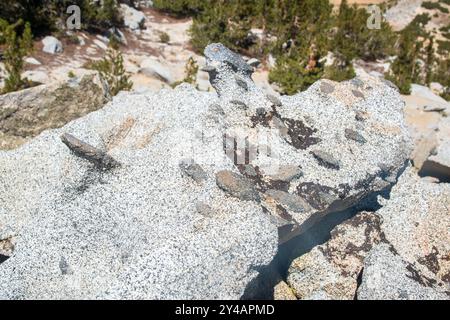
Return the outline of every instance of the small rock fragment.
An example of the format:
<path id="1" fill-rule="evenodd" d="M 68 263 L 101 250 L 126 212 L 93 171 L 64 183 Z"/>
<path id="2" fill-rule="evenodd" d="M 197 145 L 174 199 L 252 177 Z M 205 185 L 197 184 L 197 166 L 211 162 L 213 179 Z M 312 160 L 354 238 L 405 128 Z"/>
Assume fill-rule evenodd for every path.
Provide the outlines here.
<path id="1" fill-rule="evenodd" d="M 445 106 L 431 105 L 425 105 L 423 109 L 423 111 L 428 112 L 440 112 L 445 110 L 446 108 Z"/>
<path id="2" fill-rule="evenodd" d="M 398 87 L 392 82 L 388 80 L 384 79 L 386 78 L 381 78 L 381 81 L 388 86 L 393 89 L 397 91 L 399 91 Z"/>
<path id="3" fill-rule="evenodd" d="M 256 112 L 257 116 L 265 116 L 266 114 L 266 109 L 261 107 L 260 107 L 256 109 Z"/>
<path id="4" fill-rule="evenodd" d="M 248 64 L 251 66 L 255 68 L 257 68 L 261 63 L 258 59 L 254 58 L 252 58 L 248 60 L 247 63 Z"/>
<path id="5" fill-rule="evenodd" d="M 12 237 L 9 237 L 5 239 L 0 239 L 0 256 L 2 256 L 6 257 L 5 259 L 5 261 L 7 257 L 11 256 L 14 250 L 14 246 Z M 2 262 L 1 260 L 0 263 Z"/>
<path id="6" fill-rule="evenodd" d="M 240 76 L 239 75 L 235 75 L 235 79 L 237 84 L 242 88 L 247 91 L 248 90 L 248 86 L 246 81 Z"/>
<path id="7" fill-rule="evenodd" d="M 356 131 L 352 129 L 345 129 L 345 137 L 350 140 L 353 140 L 362 144 L 366 143 L 367 141 L 361 134 Z"/>
<path id="8" fill-rule="evenodd" d="M 62 53 L 63 51 L 63 47 L 61 42 L 56 38 L 52 36 L 46 36 L 42 41 L 43 47 L 42 51 L 48 53 L 53 54 Z"/>
<path id="9" fill-rule="evenodd" d="M 209 110 L 214 113 L 221 115 L 225 115 L 225 113 L 223 109 L 219 104 L 215 103 L 214 102 L 211 106 L 210 104 Z"/>
<path id="10" fill-rule="evenodd" d="M 206 217 L 212 217 L 214 214 L 213 210 L 209 205 L 204 202 L 200 201 L 199 200 L 196 204 L 196 209 L 198 213 Z"/>
<path id="11" fill-rule="evenodd" d="M 238 198 L 242 200 L 250 200 L 259 201 L 260 199 L 259 195 L 252 182 L 246 178 L 236 173 L 227 170 L 223 170 L 216 173 L 216 182 L 219 188 L 220 188 L 232 196 Z"/>
<path id="12" fill-rule="evenodd" d="M 60 268 L 62 275 L 64 275 L 73 274 L 73 270 L 70 267 L 68 263 L 64 257 L 61 257 L 59 264 L 59 268 Z"/>
<path id="13" fill-rule="evenodd" d="M 98 168 L 103 169 L 111 169 L 120 166 L 120 163 L 113 158 L 105 152 L 86 143 L 78 139 L 72 135 L 65 132 L 61 137 L 61 141 L 76 155 L 89 161 L 95 164 Z"/>
<path id="14" fill-rule="evenodd" d="M 302 170 L 299 166 L 291 165 L 281 165 L 279 168 L 277 173 L 273 175 L 269 175 L 272 180 L 280 180 L 284 181 L 289 182 L 294 179 L 298 178 L 303 175 L 302 174 Z"/>
<path id="15" fill-rule="evenodd" d="M 359 90 L 352 90 L 353 95 L 358 98 L 364 98 L 363 92 L 362 94 Z"/>
<path id="16" fill-rule="evenodd" d="M 191 159 L 187 160 L 184 160 L 180 162 L 179 166 L 183 173 L 192 178 L 195 182 L 200 183 L 206 180 L 207 179 L 207 175 L 205 171 L 203 170 L 201 166 L 196 163 Z"/>
<path id="17" fill-rule="evenodd" d="M 354 85 L 358 87 L 361 87 L 365 84 L 364 83 L 361 79 L 357 78 L 352 79 L 351 81 Z"/>
<path id="18" fill-rule="evenodd" d="M 209 72 L 207 73 L 211 72 L 216 71 L 216 68 L 214 66 L 208 65 L 203 66 L 200 70 L 205 72 Z"/>
<path id="19" fill-rule="evenodd" d="M 333 157 L 330 153 L 323 151 L 319 150 L 315 150 L 311 152 L 318 161 L 320 163 L 318 164 L 331 169 L 339 170 L 340 168 L 340 162 Z"/>
<path id="20" fill-rule="evenodd" d="M 249 74 L 253 73 L 253 68 L 249 65 L 247 63 L 240 55 L 232 51 L 220 43 L 212 43 L 207 46 L 204 51 L 204 54 L 208 62 L 209 61 L 213 61 L 219 64 L 225 64 L 231 66 L 235 71 L 240 72 L 244 74 Z"/>
<path id="21" fill-rule="evenodd" d="M 299 196 L 283 191 L 271 189 L 272 190 L 268 190 L 265 194 L 268 196 L 272 198 L 280 204 L 285 206 L 290 210 L 294 211 L 295 212 L 304 212 L 308 210 L 309 206 L 305 200 Z"/>
<path id="22" fill-rule="evenodd" d="M 229 102 L 237 106 L 242 109 L 246 109 L 248 108 L 246 104 L 243 102 L 239 100 L 232 100 Z"/>
<path id="23" fill-rule="evenodd" d="M 332 93 L 335 89 L 334 85 L 331 84 L 326 82 L 322 82 L 320 86 L 320 90 L 324 93 L 328 94 Z"/>
<path id="24" fill-rule="evenodd" d="M 355 119 L 358 121 L 364 121 L 368 119 L 368 113 L 363 111 L 356 111 L 355 114 Z"/>
<path id="25" fill-rule="evenodd" d="M 267 94 L 266 96 L 269 101 L 275 106 L 277 107 L 282 105 L 282 103 L 280 99 L 274 95 L 270 94 Z"/>

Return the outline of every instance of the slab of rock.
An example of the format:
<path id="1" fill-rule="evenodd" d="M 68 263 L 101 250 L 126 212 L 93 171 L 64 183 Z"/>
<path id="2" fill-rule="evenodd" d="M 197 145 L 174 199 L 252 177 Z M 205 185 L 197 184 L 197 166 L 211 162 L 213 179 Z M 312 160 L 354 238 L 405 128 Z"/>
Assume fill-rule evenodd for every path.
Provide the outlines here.
<path id="1" fill-rule="evenodd" d="M 449 300 L 450 296 L 442 292 L 435 290 L 432 285 L 420 276 L 414 266 L 402 260 L 400 256 L 395 253 L 389 245 L 385 244 L 380 244 L 373 249 L 365 261 L 361 285 L 358 290 L 358 300 Z"/>
<path id="2" fill-rule="evenodd" d="M 383 218 L 382 230 L 387 242 L 391 244 L 397 253 L 403 260 L 412 265 L 423 278 L 428 278 L 430 283 L 437 287 L 450 292 L 450 208 L 450 185 L 446 183 L 431 183 L 418 177 L 414 170 L 408 169 L 401 177 L 397 185 L 393 187 L 389 200 L 380 201 L 385 206 L 376 212 Z"/>
<path id="3" fill-rule="evenodd" d="M 397 174 L 404 168 L 412 148 L 411 142 L 403 117 L 403 104 L 397 90 L 379 79 L 364 75 L 357 79 L 342 83 L 334 83 L 328 80 L 317 82 L 306 91 L 290 97 L 280 97 L 276 103 L 262 90 L 254 85 L 251 79 L 252 70 L 243 58 L 219 44 L 211 44 L 205 49 L 206 67 L 212 85 L 219 95 L 225 115 L 223 123 L 226 139 L 224 146 L 226 153 L 243 175 L 252 180 L 261 193 L 271 190 L 278 190 L 301 197 L 311 208 L 305 212 L 296 212 L 284 206 L 274 206 L 270 197 L 265 197 L 270 203 L 263 201 L 262 205 L 278 218 L 282 212 L 283 225 L 292 224 L 290 235 L 281 235 L 282 242 L 304 230 L 330 212 L 343 210 L 356 204 L 366 197 L 380 191 L 395 182 Z M 274 180 L 282 167 L 301 167 L 302 174 L 291 181 Z M 236 75 L 248 85 L 244 87 L 236 82 Z M 358 119 L 358 114 L 364 114 L 364 122 Z M 333 88 L 323 92 L 322 87 Z M 356 97 L 354 91 L 362 93 Z M 248 174 L 252 171 L 258 174 Z"/>
<path id="4" fill-rule="evenodd" d="M 207 115 L 210 105 L 218 100 L 214 94 L 196 91 L 193 87 L 180 85 L 176 90 L 165 90 L 158 93 L 135 94 L 121 93 L 104 108 L 72 122 L 60 129 L 46 131 L 25 145 L 13 151 L 0 152 L 0 240 L 13 236 L 15 247 L 10 258 L 0 264 L 0 299 L 104 299 L 108 298 L 137 299 L 239 299 L 261 268 L 270 263 L 277 251 L 278 239 L 277 228 L 258 203 L 252 200 L 244 201 L 231 197 L 216 185 L 215 174 L 221 170 L 232 170 L 234 165 L 227 161 L 223 163 L 222 135 L 210 142 L 212 130 L 203 136 L 198 134 L 209 120 Z M 88 161 L 74 155 L 60 140 L 60 134 L 68 132 L 92 146 L 104 150 L 122 164 L 111 171 L 99 171 Z M 179 164 L 182 159 L 193 159 L 206 173 L 201 184 L 194 183 L 190 177 L 182 175 Z"/>
<path id="5" fill-rule="evenodd" d="M 210 44 L 205 51 L 210 80 L 217 93 L 199 92 L 189 85 L 180 85 L 174 90 L 163 90 L 157 93 L 121 93 L 106 107 L 68 124 L 60 130 L 47 131 L 18 150 L 0 153 L 0 166 L 5 184 L 0 186 L 0 236 L 14 234 L 16 246 L 12 256 L 1 265 L 0 298 L 235 298 L 240 298 L 258 274 L 275 257 L 278 241 L 283 242 L 308 228 L 327 214 L 354 206 L 390 186 L 404 167 L 411 149 L 402 114 L 403 104 L 397 91 L 380 80 L 369 77 L 361 78 L 357 85 L 353 81 L 334 83 L 335 91 L 323 94 L 320 80 L 306 91 L 290 97 L 282 97 L 276 103 L 251 80 L 252 67 L 241 57 L 219 44 Z M 114 170 L 100 171 L 91 163 L 73 155 L 58 137 L 66 131 L 98 150 L 104 150 L 122 165 Z M 179 171 L 181 159 L 191 159 L 205 171 L 203 183 L 194 183 Z M 280 168 L 299 167 L 303 173 L 279 181 Z M 362 144 L 345 138 L 345 128 L 360 132 L 368 142 Z M 319 150 L 322 161 L 340 164 L 329 169 L 321 165 L 314 150 Z M 355 115 L 364 111 L 365 121 L 358 121 Z M 357 97 L 351 91 L 357 89 L 365 98 Z M 304 203 L 304 210 L 298 210 L 297 203 Z M 210 108 L 214 103 L 221 108 Z"/>
<path id="6" fill-rule="evenodd" d="M 124 24 L 127 27 L 132 30 L 138 30 L 143 28 L 145 21 L 145 17 L 144 13 L 129 6 L 121 2 L 120 7 L 120 11 L 123 18 Z"/>
<path id="7" fill-rule="evenodd" d="M 216 182 L 219 187 L 227 193 L 234 197 L 238 198 L 242 200 L 252 200 L 259 201 L 259 195 L 252 182 L 246 178 L 241 175 L 227 170 L 223 170 L 216 174 Z"/>
<path id="8" fill-rule="evenodd" d="M 22 73 L 22 78 L 27 79 L 38 84 L 44 84 L 48 82 L 49 81 L 49 77 L 48 73 L 44 71 L 34 70 L 29 70 Z"/>
<path id="9" fill-rule="evenodd" d="M 280 281 L 275 285 L 274 290 L 274 294 L 273 296 L 274 300 L 297 300 L 297 298 L 290 287 L 284 281 L 280 279 Z"/>
<path id="10" fill-rule="evenodd" d="M 438 178 L 444 182 L 450 182 L 450 117 L 442 117 L 438 125 L 437 130 L 435 134 L 435 147 L 430 153 L 430 155 L 424 163 L 423 167 L 423 172 L 431 175 Z"/>
<path id="11" fill-rule="evenodd" d="M 388 23 L 392 26 L 395 31 L 399 31 L 405 28 L 415 17 L 419 12 L 423 0 L 400 0 L 393 6 L 386 11 L 385 17 Z"/>
<path id="12" fill-rule="evenodd" d="M 43 46 L 43 52 L 49 53 L 52 54 L 62 53 L 63 51 L 63 47 L 61 42 L 56 38 L 52 36 L 47 36 L 42 40 Z"/>
<path id="13" fill-rule="evenodd" d="M 450 185 L 420 178 L 414 169 L 408 168 L 393 188 L 389 200 L 379 199 L 384 206 L 376 212 L 362 212 L 333 229 L 330 240 L 323 244 L 315 247 L 309 252 L 294 260 L 289 269 L 287 282 L 299 299 L 434 299 L 450 299 L 450 241 L 449 237 L 450 223 Z"/>
<path id="14" fill-rule="evenodd" d="M 361 212 L 354 217 L 337 226 L 331 233 L 331 239 L 324 244 L 314 247 L 310 252 L 294 260 L 289 269 L 287 282 L 299 299 L 314 299 L 318 297 L 322 298 L 340 300 L 350 300 L 354 299 L 358 285 L 357 280 L 362 271 L 365 258 L 374 245 L 382 241 L 383 237 L 380 227 L 381 219 L 377 214 L 370 212 Z"/>
<path id="15" fill-rule="evenodd" d="M 147 58 L 142 61 L 140 65 L 140 69 L 139 72 L 147 76 L 155 78 L 160 80 L 169 84 L 173 83 L 175 81 L 169 69 L 157 60 L 153 58 Z"/>
<path id="16" fill-rule="evenodd" d="M 438 95 L 437 95 L 430 89 L 428 87 L 416 84 L 412 84 L 411 87 L 411 95 L 414 96 L 426 99 L 434 103 L 433 105 L 429 104 L 427 109 L 441 109 L 440 111 L 444 110 L 448 107 L 450 106 L 449 102 L 444 99 Z M 426 111 L 430 111 L 432 110 L 428 110 Z"/>
<path id="17" fill-rule="evenodd" d="M 183 173 L 193 179 L 195 182 L 200 183 L 206 180 L 207 179 L 207 175 L 200 165 L 196 164 L 192 159 L 188 159 L 186 160 L 182 160 L 180 163 L 180 168 Z"/>
<path id="18" fill-rule="evenodd" d="M 104 89 L 97 75 L 87 75 L 82 78 L 77 80 L 76 83 L 60 82 L 47 85 L 43 85 L 7 94 L 0 96 L 0 149 L 11 149 L 18 146 L 47 129 L 60 127 L 72 120 L 102 107 L 106 102 Z"/>
<path id="19" fill-rule="evenodd" d="M 32 57 L 28 57 L 24 59 L 25 62 L 29 64 L 36 65 L 41 65 L 41 62 L 40 62 L 36 59 Z"/>

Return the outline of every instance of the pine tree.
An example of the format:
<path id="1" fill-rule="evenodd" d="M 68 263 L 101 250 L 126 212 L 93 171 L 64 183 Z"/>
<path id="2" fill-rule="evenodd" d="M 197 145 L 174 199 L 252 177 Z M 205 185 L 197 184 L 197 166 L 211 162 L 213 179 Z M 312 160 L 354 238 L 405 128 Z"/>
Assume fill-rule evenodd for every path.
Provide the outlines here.
<path id="1" fill-rule="evenodd" d="M 387 79 L 392 81 L 398 86 L 401 93 L 404 94 L 410 94 L 411 85 L 412 83 L 418 67 L 417 62 L 417 57 L 420 50 L 421 44 L 415 40 L 413 33 L 407 31 L 402 33 L 400 37 L 399 42 L 398 56 L 394 61 L 391 66 L 391 73 L 387 74 L 386 77 Z"/>
<path id="2" fill-rule="evenodd" d="M 426 53 L 425 72 L 425 84 L 428 85 L 432 82 L 431 81 L 433 74 L 433 70 L 435 59 L 435 53 L 433 45 L 434 45 L 434 38 L 430 37 L 428 45 L 426 49 Z"/>
<path id="3" fill-rule="evenodd" d="M 28 80 L 22 79 L 21 74 L 23 70 L 24 61 L 24 57 L 30 53 L 32 49 L 32 37 L 30 24 L 27 22 L 23 28 L 22 36 L 18 36 L 16 30 L 23 26 L 23 21 L 21 20 L 14 24 L 10 25 L 5 20 L 0 20 L 0 43 L 5 42 L 4 60 L 5 66 L 8 76 L 5 80 L 5 85 L 2 91 L 5 93 L 19 90 L 26 87 L 28 84 Z"/>
<path id="4" fill-rule="evenodd" d="M 130 76 L 126 72 L 123 63 L 124 62 L 123 57 L 120 51 L 113 48 L 109 48 L 104 59 L 93 63 L 89 67 L 93 69 L 98 71 L 101 78 L 107 83 L 110 96 L 116 96 L 120 91 L 128 91 L 132 89 L 133 84 L 130 80 Z"/>
<path id="5" fill-rule="evenodd" d="M 329 43 L 328 36 L 331 25 L 330 21 L 332 8 L 327 0 L 307 0 L 303 1 L 285 0 L 276 0 L 274 6 L 269 27 L 272 32 L 278 37 L 278 42 L 274 52 L 277 58 L 277 62 L 275 68 L 270 70 L 269 81 L 278 84 L 284 93 L 291 94 L 307 88 L 313 83 L 322 77 L 324 72 L 324 67 L 321 61 L 327 52 Z"/>
<path id="6" fill-rule="evenodd" d="M 420 56 L 423 43 L 420 39 L 429 37 L 423 27 L 431 18 L 426 14 L 422 14 L 415 17 L 413 21 L 405 28 L 400 33 L 398 41 L 397 56 L 393 63 L 391 64 L 390 71 L 386 74 L 386 78 L 396 84 L 402 94 L 410 94 L 410 89 L 413 82 L 419 83 L 425 81 L 421 81 L 421 76 L 422 71 L 417 61 Z"/>

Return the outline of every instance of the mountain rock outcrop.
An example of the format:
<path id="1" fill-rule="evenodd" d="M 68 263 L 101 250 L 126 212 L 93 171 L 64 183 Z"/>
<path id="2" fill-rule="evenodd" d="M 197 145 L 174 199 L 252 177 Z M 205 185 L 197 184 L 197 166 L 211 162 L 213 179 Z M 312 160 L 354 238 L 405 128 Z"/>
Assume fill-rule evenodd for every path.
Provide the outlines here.
<path id="1" fill-rule="evenodd" d="M 0 95 L 0 149 L 11 149 L 15 148 L 34 137 L 46 129 L 57 128 L 62 126 L 70 121 L 102 107 L 107 102 L 105 91 L 99 77 L 94 74 L 89 74 L 79 78 L 74 78 L 67 82 L 59 82 L 47 85 L 42 85 L 23 90 L 2 95 Z"/>
<path id="2" fill-rule="evenodd" d="M 253 68 L 240 57 L 220 44 L 211 44 L 204 50 L 207 64 L 204 68 L 218 94 L 198 91 L 186 84 L 156 93 L 122 93 L 106 106 L 58 129 L 47 131 L 14 151 L 0 152 L 0 241 L 8 240 L 14 250 L 1 265 L 0 298 L 143 298 L 150 299 L 217 298 L 228 299 L 241 297 L 249 284 L 275 256 L 279 242 L 287 241 L 327 215 L 359 204 L 392 186 L 404 168 L 411 149 L 409 137 L 403 121 L 402 102 L 396 89 L 381 80 L 370 78 L 358 78 L 342 83 L 320 80 L 306 91 L 289 97 L 273 96 L 256 87 L 251 78 Z M 115 166 L 103 166 L 105 158 Z"/>
<path id="3" fill-rule="evenodd" d="M 450 225 L 450 185 L 446 183 L 434 183 L 419 177 L 414 169 L 408 168 L 400 178 L 398 184 L 393 187 L 389 200 L 379 199 L 383 207 L 375 212 L 362 212 L 338 226 L 332 231 L 330 240 L 324 244 L 314 248 L 308 253 L 294 260 L 289 270 L 288 283 L 298 298 L 305 299 L 327 298 L 334 299 L 450 299 L 450 279 L 449 275 L 450 241 L 449 235 Z"/>

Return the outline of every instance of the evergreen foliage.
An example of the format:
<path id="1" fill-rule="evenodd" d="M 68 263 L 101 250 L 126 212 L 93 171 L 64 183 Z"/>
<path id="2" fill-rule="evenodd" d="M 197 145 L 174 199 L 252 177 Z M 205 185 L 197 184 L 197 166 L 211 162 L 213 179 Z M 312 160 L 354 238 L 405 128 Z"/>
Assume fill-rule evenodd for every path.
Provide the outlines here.
<path id="1" fill-rule="evenodd" d="M 8 76 L 5 80 L 5 84 L 2 93 L 6 93 L 19 90 L 27 87 L 31 85 L 27 79 L 22 79 L 21 74 L 23 70 L 24 58 L 32 51 L 32 37 L 31 28 L 29 23 L 25 23 L 21 20 L 13 24 L 10 24 L 4 20 L 0 19 L 0 44 L 4 44 L 5 48 L 3 55 L 5 67 Z M 16 31 L 22 29 L 20 37 Z"/>
<path id="2" fill-rule="evenodd" d="M 111 96 L 115 96 L 121 91 L 128 91 L 132 89 L 133 84 L 130 80 L 130 76 L 126 72 L 123 63 L 123 57 L 120 51 L 109 47 L 105 58 L 99 61 L 94 62 L 90 64 L 89 68 L 96 70 L 99 72 L 101 78 L 107 83 L 109 92 Z"/>
<path id="3" fill-rule="evenodd" d="M 121 20 L 118 8 L 118 2 L 114 0 L 93 1 L 89 0 L 0 0 L 0 18 L 12 23 L 21 19 L 30 23 L 35 35 L 47 34 L 53 32 L 61 30 L 65 26 L 65 22 L 68 16 L 66 10 L 71 5 L 78 5 L 81 10 L 82 27 L 85 29 L 104 30 L 121 24 Z"/>
<path id="4" fill-rule="evenodd" d="M 188 83 L 193 85 L 195 84 L 197 79 L 197 75 L 199 68 L 197 63 L 193 57 L 190 57 L 187 62 L 185 66 L 185 76 L 183 80 L 179 81 L 176 82 L 172 84 L 172 87 L 175 87 L 182 83 Z"/>

